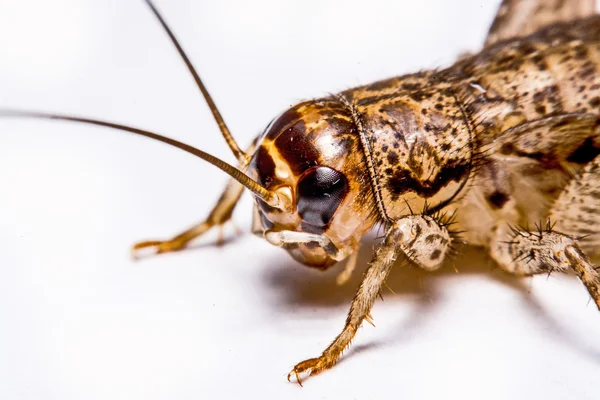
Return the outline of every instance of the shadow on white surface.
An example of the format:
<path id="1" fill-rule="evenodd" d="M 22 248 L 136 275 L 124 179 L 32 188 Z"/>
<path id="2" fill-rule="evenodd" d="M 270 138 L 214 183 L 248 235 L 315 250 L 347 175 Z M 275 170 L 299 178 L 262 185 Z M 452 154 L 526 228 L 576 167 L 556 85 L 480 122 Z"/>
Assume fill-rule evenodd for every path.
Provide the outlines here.
<path id="1" fill-rule="evenodd" d="M 584 338 L 570 328 L 567 321 L 562 321 L 536 299 L 535 295 L 531 293 L 529 277 L 515 277 L 497 268 L 482 249 L 463 246 L 455 259 L 447 262 L 437 271 L 431 272 L 425 271 L 401 260 L 397 261 L 388 278 L 383 293 L 384 300 L 396 303 L 409 299 L 413 300 L 414 306 L 409 317 L 397 323 L 388 335 L 368 343 L 350 347 L 341 359 L 340 363 L 361 353 L 390 346 L 398 342 L 408 342 L 424 328 L 423 324 L 445 300 L 439 292 L 455 278 L 466 279 L 470 276 L 477 276 L 487 280 L 496 282 L 511 289 L 520 299 L 520 304 L 530 317 L 559 344 L 600 365 L 600 345 L 595 341 Z M 278 292 L 278 301 L 274 302 L 280 312 L 286 313 L 301 308 L 321 308 L 345 306 L 349 307 L 371 256 L 374 242 L 372 238 L 363 241 L 358 266 L 350 280 L 343 286 L 336 285 L 335 277 L 341 270 L 343 264 L 332 267 L 330 271 L 321 272 L 302 267 L 291 260 L 287 263 L 295 265 L 281 265 L 279 260 L 276 266 L 266 269 L 264 279 Z M 575 275 L 567 275 L 566 279 L 580 283 Z M 375 310 L 381 301 L 379 298 L 375 305 Z M 586 291 L 585 287 L 581 283 L 581 290 Z M 592 301 L 588 306 L 595 308 Z M 384 321 L 387 325 L 394 322 Z"/>

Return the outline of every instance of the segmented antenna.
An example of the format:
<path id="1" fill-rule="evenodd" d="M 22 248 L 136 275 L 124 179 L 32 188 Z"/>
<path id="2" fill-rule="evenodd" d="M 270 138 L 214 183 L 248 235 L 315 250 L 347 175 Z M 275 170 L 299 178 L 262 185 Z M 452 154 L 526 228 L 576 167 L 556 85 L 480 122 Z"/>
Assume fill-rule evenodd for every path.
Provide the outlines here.
<path id="1" fill-rule="evenodd" d="M 105 127 L 128 132 L 150 138 L 165 143 L 194 155 L 210 163 L 223 171 L 254 193 L 272 207 L 278 208 L 280 206 L 279 197 L 272 191 L 265 188 L 238 169 L 214 156 L 185 143 L 169 138 L 153 132 L 111 122 L 81 117 L 32 111 L 0 109 L 0 117 L 16 117 L 66 121 L 77 122 Z"/>
<path id="2" fill-rule="evenodd" d="M 66 115 L 23 110 L 0 109 L 0 117 L 19 117 L 69 121 L 107 127 L 147 137 L 162 142 L 190 153 L 208 162 L 222 170 L 271 206 L 276 208 L 280 207 L 280 201 L 276 193 L 267 189 L 233 166 L 210 154 L 182 142 L 158 134 L 153 132 L 111 122 L 94 119 Z M 202 93 L 225 139 L 233 153 L 240 162 L 246 161 L 247 155 L 241 150 L 231 134 L 211 97 L 187 56 L 170 29 L 154 5 L 151 0 L 145 0 L 148 5 L 161 24 L 180 54 Z"/>
<path id="3" fill-rule="evenodd" d="M 196 83 L 207 103 L 214 117 L 225 140 L 236 158 L 241 162 L 246 158 L 245 152 L 241 150 L 224 121 L 217 107 L 194 67 L 171 30 L 151 0 L 145 0 L 148 5 L 170 38 L 194 79 Z"/>

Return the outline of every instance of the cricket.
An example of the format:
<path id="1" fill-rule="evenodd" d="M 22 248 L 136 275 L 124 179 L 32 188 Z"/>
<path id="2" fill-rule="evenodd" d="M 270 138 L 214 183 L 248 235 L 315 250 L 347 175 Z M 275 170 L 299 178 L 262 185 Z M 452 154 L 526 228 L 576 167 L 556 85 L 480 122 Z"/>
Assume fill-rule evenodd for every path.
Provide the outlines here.
<path id="1" fill-rule="evenodd" d="M 151 131 L 82 116 L 28 110 L 0 109 L 0 117 L 46 119 L 97 125 L 146 137 L 178 148 L 212 164 L 231 178 L 217 203 L 203 222 L 166 240 L 145 240 L 132 245 L 133 256 L 182 251 L 194 240 L 213 228 L 219 229 L 228 222 L 245 188 L 255 197 L 251 231 L 273 245 L 285 249 L 295 261 L 322 271 L 344 260 L 346 264 L 336 281 L 344 285 L 355 270 L 362 237 L 378 228 L 383 234 L 373 250 L 372 258 L 351 303 L 344 326 L 323 353 L 297 363 L 286 376 L 301 385 L 306 378 L 334 367 L 364 322 L 373 324 L 371 311 L 393 266 L 404 263 L 429 271 L 436 270 L 464 244 L 482 248 L 502 271 L 519 276 L 559 272 L 575 274 L 600 310 L 600 269 L 593 261 L 600 249 L 600 21 L 595 0 L 503 0 L 480 52 L 462 55 L 452 66 L 395 77 L 296 104 L 271 121 L 248 149 L 239 147 L 218 108 L 165 18 L 150 0 L 145 0 L 195 81 L 238 165 L 230 164 L 202 150 Z"/>

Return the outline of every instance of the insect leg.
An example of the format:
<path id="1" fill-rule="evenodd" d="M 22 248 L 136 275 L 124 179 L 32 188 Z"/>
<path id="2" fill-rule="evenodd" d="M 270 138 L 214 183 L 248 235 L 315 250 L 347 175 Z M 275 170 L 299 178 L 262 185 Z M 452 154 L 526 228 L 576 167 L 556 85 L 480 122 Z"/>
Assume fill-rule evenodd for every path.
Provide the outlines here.
<path id="1" fill-rule="evenodd" d="M 448 230 L 444 225 L 431 216 L 425 215 L 411 215 L 398 221 L 399 225 L 404 232 L 403 240 L 400 243 L 400 247 L 405 254 L 418 266 L 426 270 L 431 271 L 438 269 L 444 260 L 446 254 L 450 248 L 452 238 Z"/>
<path id="2" fill-rule="evenodd" d="M 530 231 L 514 228 L 499 228 L 497 232 L 497 239 L 490 251 L 491 255 L 500 266 L 507 271 L 519 275 L 531 275 L 540 273 L 565 272 L 570 268 L 577 274 L 588 290 L 600 310 L 600 275 L 581 248 L 577 238 L 553 230 L 553 227 L 549 221 L 544 228 L 540 227 L 537 231 Z"/>
<path id="3" fill-rule="evenodd" d="M 532 233 L 525 230 L 501 226 L 497 228 L 495 244 L 491 247 L 491 254 L 501 267 L 509 272 L 521 275 L 525 275 L 573 269 L 585 285 L 600 309 L 600 276 L 584 252 L 598 252 L 600 215 L 600 182 L 598 178 L 600 171 L 600 156 L 595 156 L 569 183 L 563 190 L 550 211 L 550 220 L 555 221 L 555 225 L 547 224 L 545 228 Z"/>
<path id="4" fill-rule="evenodd" d="M 339 274 L 336 278 L 336 283 L 341 286 L 345 284 L 350 278 L 357 264 L 358 260 L 360 245 L 357 245 L 354 250 L 349 257 L 347 261 L 343 271 L 339 273 Z"/>
<path id="5" fill-rule="evenodd" d="M 251 233 L 262 238 L 264 238 L 264 228 L 262 223 L 261 218 L 260 212 L 258 208 L 258 206 L 255 202 L 253 209 L 253 212 L 251 226 Z"/>
<path id="6" fill-rule="evenodd" d="M 556 223 L 556 230 L 566 233 L 574 237 L 586 237 L 580 244 L 581 248 L 590 255 L 597 255 L 600 251 L 600 178 L 600 156 L 596 156 L 592 161 L 588 163 L 578 175 L 564 188 L 552 207 L 549 218 Z"/>
<path id="7" fill-rule="evenodd" d="M 132 248 L 133 257 L 137 257 L 141 250 L 151 248 L 153 252 L 157 254 L 176 251 L 184 249 L 189 242 L 202 235 L 213 227 L 217 226 L 221 227 L 226 223 L 231 220 L 232 213 L 242 195 L 244 187 L 239 182 L 234 179 L 230 179 L 224 191 L 206 219 L 200 223 L 177 235 L 170 239 L 162 241 L 158 240 L 142 241 L 135 244 Z M 254 152 L 256 147 L 257 137 L 245 153 L 249 155 L 238 169 L 245 171 Z"/>
<path id="8" fill-rule="evenodd" d="M 200 236 L 215 226 L 222 226 L 231 219 L 231 215 L 243 192 L 243 186 L 233 179 L 231 179 L 214 207 L 207 218 L 202 222 L 179 234 L 170 239 L 162 241 L 155 240 L 138 242 L 132 247 L 132 251 L 135 257 L 142 249 L 152 248 L 155 253 L 163 253 L 181 250 L 191 241 Z"/>
<path id="9" fill-rule="evenodd" d="M 445 227 L 429 216 L 420 216 L 416 215 L 403 218 L 393 223 L 391 227 L 387 230 L 384 242 L 376 248 L 374 256 L 355 296 L 352 302 L 343 330 L 323 352 L 320 357 L 306 360 L 296 365 L 288 375 L 288 381 L 293 374 L 301 385 L 301 374 L 314 375 L 332 367 L 344 351 L 350 344 L 363 320 L 370 321 L 370 312 L 374 302 L 395 260 L 400 252 L 404 252 L 408 257 L 426 269 L 434 269 L 440 265 L 450 244 L 450 237 Z"/>

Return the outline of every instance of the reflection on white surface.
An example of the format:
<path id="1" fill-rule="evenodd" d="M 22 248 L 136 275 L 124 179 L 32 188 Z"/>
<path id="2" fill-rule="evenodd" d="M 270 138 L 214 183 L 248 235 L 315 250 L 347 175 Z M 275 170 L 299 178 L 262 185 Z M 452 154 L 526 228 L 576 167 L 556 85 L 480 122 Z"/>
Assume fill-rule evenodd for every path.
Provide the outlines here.
<path id="1" fill-rule="evenodd" d="M 404 399 L 595 399 L 600 397 L 600 318 L 582 285 L 572 277 L 555 276 L 518 280 L 491 269 L 489 261 L 475 251 L 456 261 L 457 275 L 450 266 L 432 275 L 406 267 L 393 270 L 384 302 L 377 301 L 373 314 L 377 328 L 365 325 L 342 361 L 333 370 L 307 381 L 303 389 L 284 380 L 294 363 L 318 355 L 340 330 L 362 271 L 341 289 L 334 282 L 339 268 L 323 274 L 298 265 L 282 251 L 246 233 L 227 244 L 221 248 L 210 246 L 217 235 L 211 233 L 191 251 L 131 262 L 128 245 L 139 239 L 169 237 L 205 216 L 227 181 L 217 170 L 180 151 L 147 140 L 104 129 L 64 123 L 1 120 L 0 125 L 0 399 L 158 399 L 235 398 Z M 300 100 L 389 76 L 448 63 L 461 51 L 478 49 L 499 1 L 287 1 L 156 1 L 197 66 L 240 144 L 248 143 L 279 111 Z M 77 113 L 139 126 L 183 140 L 233 161 L 208 111 L 177 55 L 142 1 L 2 0 L 0 4 L 0 105 Z M 247 196 L 236 212 L 236 222 L 248 231 L 251 209 Z M 371 250 L 364 246 L 361 261 L 363 270 Z"/>

